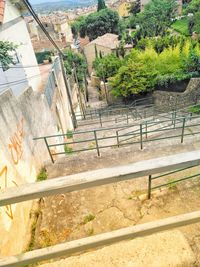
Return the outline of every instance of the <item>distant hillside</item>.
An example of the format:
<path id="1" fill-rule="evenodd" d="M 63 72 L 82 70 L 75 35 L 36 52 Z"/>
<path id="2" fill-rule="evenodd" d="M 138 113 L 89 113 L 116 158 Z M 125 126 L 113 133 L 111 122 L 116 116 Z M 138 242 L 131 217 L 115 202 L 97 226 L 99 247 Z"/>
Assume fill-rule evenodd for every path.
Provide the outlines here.
<path id="1" fill-rule="evenodd" d="M 80 7 L 85 7 L 97 4 L 97 0 L 72 0 L 58 1 L 52 0 L 45 2 L 45 0 L 39 0 L 35 1 L 32 1 L 32 4 L 34 8 L 36 11 L 41 13 L 46 12 L 44 13 L 48 12 L 60 10 L 72 9 Z M 34 3 L 36 2 L 37 4 Z"/>

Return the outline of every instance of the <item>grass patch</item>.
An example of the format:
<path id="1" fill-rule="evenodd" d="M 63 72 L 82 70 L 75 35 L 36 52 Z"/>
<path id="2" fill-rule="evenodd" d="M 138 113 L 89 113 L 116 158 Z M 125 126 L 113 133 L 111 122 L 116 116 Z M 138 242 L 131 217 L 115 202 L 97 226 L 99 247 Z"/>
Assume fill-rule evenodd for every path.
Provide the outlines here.
<path id="1" fill-rule="evenodd" d="M 64 150 L 66 154 L 72 154 L 73 152 L 73 148 L 68 146 L 66 143 L 64 146 Z"/>
<path id="2" fill-rule="evenodd" d="M 189 112 L 197 114 L 200 114 L 200 105 L 195 105 L 197 106 L 190 107 L 188 110 Z"/>
<path id="3" fill-rule="evenodd" d="M 171 183 L 167 185 L 168 189 L 176 189 L 177 187 L 177 183 L 176 182 L 173 178 L 169 178 L 167 181 L 167 183 Z"/>
<path id="4" fill-rule="evenodd" d="M 73 138 L 73 132 L 69 130 L 68 130 L 66 134 L 66 137 L 70 139 L 71 138 Z"/>
<path id="5" fill-rule="evenodd" d="M 186 36 L 190 36 L 188 28 L 188 18 L 186 17 L 179 20 L 176 20 L 171 26 L 174 30 Z"/>
<path id="6" fill-rule="evenodd" d="M 86 215 L 83 219 L 83 224 L 86 224 L 91 221 L 95 219 L 95 215 L 91 214 Z"/>
<path id="7" fill-rule="evenodd" d="M 40 171 L 38 175 L 37 176 L 37 181 L 43 181 L 47 179 L 47 173 L 45 168 L 43 167 Z"/>

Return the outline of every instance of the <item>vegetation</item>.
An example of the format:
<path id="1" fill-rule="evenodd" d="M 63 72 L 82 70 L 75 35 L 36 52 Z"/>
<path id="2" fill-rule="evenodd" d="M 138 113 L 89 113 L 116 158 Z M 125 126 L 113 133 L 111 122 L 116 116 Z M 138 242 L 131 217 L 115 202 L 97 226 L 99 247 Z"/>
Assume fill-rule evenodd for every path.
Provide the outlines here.
<path id="1" fill-rule="evenodd" d="M 73 138 L 73 132 L 71 130 L 67 130 L 66 137 L 69 138 Z"/>
<path id="2" fill-rule="evenodd" d="M 73 152 L 73 148 L 66 144 L 65 143 L 64 148 L 65 154 L 72 154 Z"/>
<path id="3" fill-rule="evenodd" d="M 177 5 L 175 0 L 151 0 L 150 3 L 145 6 L 144 11 L 139 13 L 136 18 L 136 23 L 138 23 L 140 28 L 139 27 L 139 32 L 141 36 L 146 37 L 160 36 L 164 36 L 168 30 L 168 28 L 171 24 L 172 23 L 172 19 L 175 15 Z"/>
<path id="4" fill-rule="evenodd" d="M 17 47 L 18 46 L 14 44 L 14 43 L 6 41 L 0 41 L 0 62 L 3 67 L 6 68 L 10 65 L 9 64 L 13 63 L 13 58 L 12 53 Z"/>
<path id="5" fill-rule="evenodd" d="M 91 221 L 95 219 L 95 215 L 91 214 L 89 214 L 85 216 L 83 220 L 83 224 L 86 224 Z"/>
<path id="6" fill-rule="evenodd" d="M 86 61 L 83 55 L 79 53 L 76 53 L 71 50 L 66 49 L 64 52 L 65 58 L 64 65 L 66 72 L 68 75 L 72 75 L 72 71 L 74 68 L 75 67 L 77 75 L 78 80 L 79 82 L 83 82 L 85 73 L 87 69 L 87 66 Z"/>
<path id="7" fill-rule="evenodd" d="M 200 105 L 196 105 L 196 106 L 189 107 L 189 110 L 188 111 L 192 113 L 198 114 L 199 116 L 200 112 Z"/>
<path id="8" fill-rule="evenodd" d="M 101 10 L 106 8 L 106 5 L 104 0 L 98 0 L 98 4 L 97 9 L 98 12 Z"/>
<path id="9" fill-rule="evenodd" d="M 79 34 L 82 37 L 88 36 L 90 40 L 91 41 L 95 39 L 99 36 L 101 36 L 105 34 L 106 33 L 113 33 L 117 34 L 118 32 L 119 17 L 117 12 L 111 10 L 107 8 L 106 9 L 104 8 L 97 12 L 92 13 L 85 17 L 81 17 L 72 24 L 72 31 L 75 37 Z"/>
<path id="10" fill-rule="evenodd" d="M 199 44 L 188 40 L 181 39 L 177 44 L 167 46 L 158 51 L 155 47 L 156 42 L 145 43 L 145 50 L 137 49 L 133 49 L 129 56 L 125 58 L 124 63 L 118 70 L 116 74 L 108 80 L 112 87 L 114 96 L 120 96 L 127 97 L 131 95 L 150 91 L 159 86 L 168 86 L 175 82 L 198 76 L 200 73 L 200 48 Z"/>
<path id="11" fill-rule="evenodd" d="M 171 26 L 174 30 L 186 36 L 189 36 L 190 34 L 188 25 L 189 23 L 189 21 L 187 17 L 185 17 L 179 20 L 176 20 Z"/>
<path id="12" fill-rule="evenodd" d="M 123 60 L 118 57 L 114 54 L 111 54 L 107 56 L 102 58 L 96 58 L 93 64 L 93 66 L 95 70 L 97 76 L 101 78 L 106 80 L 110 77 L 114 76 L 122 65 L 123 65 Z"/>
<path id="13" fill-rule="evenodd" d="M 132 2 L 130 8 L 129 9 L 129 13 L 133 15 L 135 15 L 140 12 L 140 0 L 135 0 L 137 1 Z"/>
<path id="14" fill-rule="evenodd" d="M 42 64 L 44 59 L 45 61 L 46 59 L 49 60 L 51 55 L 51 51 L 45 51 L 43 52 L 39 52 L 35 54 L 36 56 L 36 57 L 38 64 Z"/>
<path id="15" fill-rule="evenodd" d="M 47 179 L 47 173 L 45 168 L 43 167 L 40 171 L 38 175 L 37 176 L 37 181 L 42 181 Z"/>

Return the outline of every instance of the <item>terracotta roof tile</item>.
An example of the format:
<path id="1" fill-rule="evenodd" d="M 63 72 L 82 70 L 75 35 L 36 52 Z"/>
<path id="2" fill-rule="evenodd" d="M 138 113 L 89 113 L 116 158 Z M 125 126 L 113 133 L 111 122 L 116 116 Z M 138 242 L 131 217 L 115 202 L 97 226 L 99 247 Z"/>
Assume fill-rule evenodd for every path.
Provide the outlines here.
<path id="1" fill-rule="evenodd" d="M 4 22 L 3 21 L 4 16 L 5 4 L 5 0 L 0 0 L 0 23 Z"/>

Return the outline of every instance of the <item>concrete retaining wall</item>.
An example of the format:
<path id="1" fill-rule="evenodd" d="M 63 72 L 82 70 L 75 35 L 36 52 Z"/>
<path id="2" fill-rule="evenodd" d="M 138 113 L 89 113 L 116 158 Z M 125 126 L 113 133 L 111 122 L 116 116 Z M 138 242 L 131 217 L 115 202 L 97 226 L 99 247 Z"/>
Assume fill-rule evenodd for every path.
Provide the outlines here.
<path id="1" fill-rule="evenodd" d="M 182 107 L 186 106 L 191 103 L 191 104 L 196 102 L 196 100 L 200 98 L 200 78 L 191 78 L 189 83 L 185 91 L 186 92 L 180 93 L 176 92 L 158 91 L 153 92 L 153 96 L 155 105 L 160 108 L 161 108 L 165 111 L 167 111 L 175 108 L 175 106 Z"/>
<path id="2" fill-rule="evenodd" d="M 16 187 L 21 184 L 34 182 L 39 171 L 44 161 L 50 158 L 43 141 L 33 141 L 33 136 L 40 136 L 55 133 L 58 131 L 45 97 L 29 88 L 17 99 L 10 90 L 0 94 L 0 191 L 8 187 Z M 23 203 L 5 206 L 0 208 L 0 257 L 2 256 L 14 254 L 21 252 L 27 242 L 27 233 L 29 221 L 29 215 L 32 205 L 32 201 L 23 202 Z"/>

